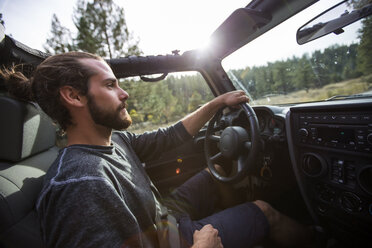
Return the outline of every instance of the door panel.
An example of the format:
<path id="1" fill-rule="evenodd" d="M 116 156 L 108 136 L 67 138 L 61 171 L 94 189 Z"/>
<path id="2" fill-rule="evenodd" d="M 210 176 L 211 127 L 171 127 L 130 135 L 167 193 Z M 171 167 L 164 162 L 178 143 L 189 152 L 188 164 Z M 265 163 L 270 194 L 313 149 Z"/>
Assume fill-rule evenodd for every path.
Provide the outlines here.
<path id="1" fill-rule="evenodd" d="M 178 147 L 162 154 L 158 159 L 146 162 L 146 170 L 148 174 L 161 193 L 167 195 L 171 190 L 180 185 L 192 176 L 206 167 L 206 165 L 203 148 L 202 139 L 195 138 Z"/>

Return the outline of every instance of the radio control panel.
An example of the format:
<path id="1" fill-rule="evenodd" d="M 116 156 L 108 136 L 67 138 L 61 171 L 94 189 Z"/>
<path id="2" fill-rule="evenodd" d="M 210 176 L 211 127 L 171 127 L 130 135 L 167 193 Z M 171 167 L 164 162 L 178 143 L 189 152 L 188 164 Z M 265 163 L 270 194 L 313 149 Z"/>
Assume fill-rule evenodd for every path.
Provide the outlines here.
<path id="1" fill-rule="evenodd" d="M 298 138 L 298 143 L 303 144 L 340 149 L 359 152 L 368 153 L 372 153 L 372 113 L 366 113 L 352 114 L 313 113 L 304 113 L 299 115 L 298 132 L 297 130 Z"/>

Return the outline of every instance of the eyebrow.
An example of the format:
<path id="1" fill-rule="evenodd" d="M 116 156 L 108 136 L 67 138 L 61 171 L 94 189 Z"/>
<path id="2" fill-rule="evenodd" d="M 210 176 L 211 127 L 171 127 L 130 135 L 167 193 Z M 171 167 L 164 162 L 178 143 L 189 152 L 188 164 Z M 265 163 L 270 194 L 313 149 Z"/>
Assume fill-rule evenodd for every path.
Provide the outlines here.
<path id="1" fill-rule="evenodd" d="M 115 78 L 106 78 L 108 79 L 104 79 L 102 82 L 104 83 L 109 82 L 115 82 L 113 83 L 117 82 L 118 84 L 118 80 Z"/>

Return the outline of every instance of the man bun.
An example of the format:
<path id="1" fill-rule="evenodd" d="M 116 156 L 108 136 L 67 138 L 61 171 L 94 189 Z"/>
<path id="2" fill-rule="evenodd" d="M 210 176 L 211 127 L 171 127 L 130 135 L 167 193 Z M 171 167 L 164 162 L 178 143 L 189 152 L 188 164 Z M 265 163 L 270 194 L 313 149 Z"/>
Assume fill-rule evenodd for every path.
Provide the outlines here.
<path id="1" fill-rule="evenodd" d="M 33 101 L 32 87 L 32 84 L 31 80 L 26 77 L 22 72 L 18 71 L 17 72 L 17 67 L 12 67 L 11 69 L 7 69 L 5 68 L 0 70 L 0 75 L 3 79 L 8 92 L 10 95 L 20 100 L 27 101 Z"/>

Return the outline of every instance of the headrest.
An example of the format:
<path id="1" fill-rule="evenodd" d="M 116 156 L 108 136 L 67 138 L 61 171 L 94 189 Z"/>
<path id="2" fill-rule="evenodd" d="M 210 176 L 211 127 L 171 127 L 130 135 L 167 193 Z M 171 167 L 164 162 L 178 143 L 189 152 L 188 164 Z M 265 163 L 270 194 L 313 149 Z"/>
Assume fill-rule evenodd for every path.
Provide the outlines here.
<path id="1" fill-rule="evenodd" d="M 0 96 L 0 161 L 6 161 L 17 162 L 35 154 L 43 151 L 55 145 L 56 133 L 56 129 L 49 117 L 35 104 L 19 101 L 6 96 Z"/>

